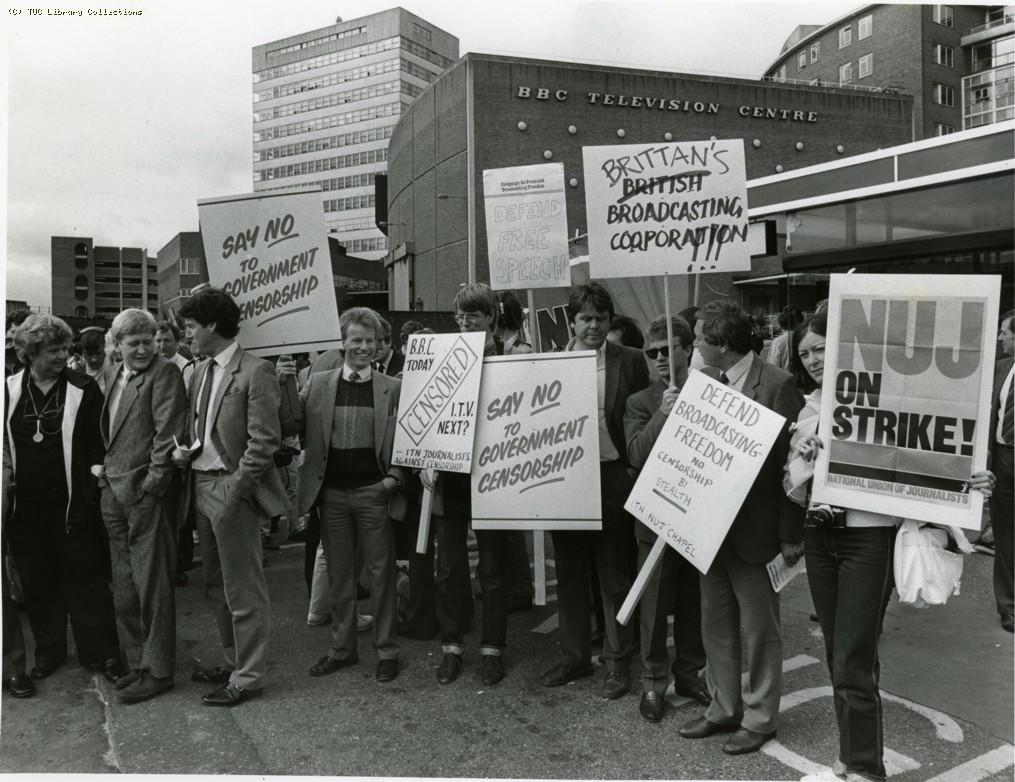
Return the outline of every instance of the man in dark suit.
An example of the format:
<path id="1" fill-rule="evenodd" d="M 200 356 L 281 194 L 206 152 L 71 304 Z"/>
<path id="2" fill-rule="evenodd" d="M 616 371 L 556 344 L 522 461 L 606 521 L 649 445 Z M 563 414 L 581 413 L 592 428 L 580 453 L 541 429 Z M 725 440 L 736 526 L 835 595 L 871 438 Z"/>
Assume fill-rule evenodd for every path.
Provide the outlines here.
<path id="1" fill-rule="evenodd" d="M 115 317 L 110 332 L 124 363 L 106 368 L 106 395 L 99 424 L 106 449 L 103 468 L 101 507 L 110 545 L 114 602 L 118 632 L 130 672 L 116 681 L 120 701 L 127 703 L 141 702 L 172 688 L 175 669 L 174 549 L 179 479 L 171 458 L 175 437 L 184 437 L 187 397 L 181 372 L 175 363 L 157 354 L 155 346 L 156 323 L 150 312 L 129 308 Z"/>
<path id="2" fill-rule="evenodd" d="M 642 352 L 605 340 L 615 313 L 610 294 L 599 282 L 573 287 L 569 295 L 568 314 L 575 335 L 566 349 L 596 351 L 601 497 L 603 521 L 601 531 L 552 531 L 552 536 L 558 584 L 561 662 L 542 676 L 544 686 L 560 686 L 579 678 L 592 675 L 589 575 L 593 562 L 598 572 L 605 619 L 603 655 L 608 672 L 601 691 L 606 699 L 617 699 L 629 690 L 629 668 L 633 645 L 633 628 L 619 624 L 615 615 L 631 587 L 634 542 L 632 517 L 622 509 L 633 484 L 629 473 L 623 420 L 626 398 L 649 385 L 648 369 Z"/>
<path id="3" fill-rule="evenodd" d="M 377 371 L 391 377 L 399 376 L 404 365 L 404 356 L 401 351 L 393 347 L 391 326 L 385 319 L 378 317 L 382 326 L 382 334 L 378 341 L 377 356 L 373 364 Z"/>
<path id="4" fill-rule="evenodd" d="M 269 597 L 262 567 L 260 520 L 285 512 L 287 497 L 273 463 L 281 441 L 279 418 L 280 389 L 272 364 L 243 351 L 235 341 L 241 312 L 231 297 L 217 288 L 201 288 L 179 310 L 195 351 L 210 358 L 194 373 L 188 419 L 192 427 L 190 437 L 200 441 L 197 450 L 174 450 L 174 462 L 190 466 L 183 507 L 194 504 L 206 590 L 218 626 L 226 667 L 194 671 L 193 680 L 221 685 L 201 699 L 209 706 L 235 706 L 262 693 L 270 615 Z"/>
<path id="5" fill-rule="evenodd" d="M 751 351 L 752 318 L 732 300 L 716 300 L 702 307 L 695 328 L 695 344 L 710 375 L 787 419 L 706 575 L 701 576 L 703 639 L 708 661 L 707 678 L 712 701 L 703 716 L 686 724 L 679 731 L 684 738 L 701 738 L 722 732 L 733 732 L 722 751 L 734 755 L 757 751 L 768 740 L 775 736 L 781 692 L 782 641 L 778 594 L 773 591 L 765 565 L 781 551 L 791 565 L 803 554 L 802 510 L 789 501 L 781 485 L 789 447 L 789 428 L 803 405 L 791 374 L 764 362 Z M 742 657 L 747 653 L 748 683 L 741 693 Z M 741 629 L 747 649 L 741 649 Z"/>
<path id="6" fill-rule="evenodd" d="M 699 676 L 706 662 L 701 633 L 701 602 L 698 572 L 691 563 L 668 546 L 661 561 L 647 582 L 640 601 L 640 642 L 643 693 L 639 711 L 646 720 L 657 722 L 662 718 L 670 671 L 667 643 L 667 615 L 674 613 L 673 634 L 675 658 L 672 668 L 675 692 L 707 706 L 711 699 Z M 624 421 L 628 458 L 632 467 L 639 470 L 644 466 L 682 387 L 687 379 L 694 338 L 691 328 L 683 318 L 671 318 L 672 343 L 668 337 L 665 315 L 651 322 L 645 354 L 655 365 L 660 378 L 647 388 L 632 395 L 627 400 Z M 657 538 L 656 534 L 644 524 L 635 523 L 639 569 L 643 566 Z M 674 375 L 671 381 L 670 356 L 673 360 Z"/>
<path id="7" fill-rule="evenodd" d="M 1002 627 L 1008 632 L 1015 631 L 1015 549 L 1015 505 L 1012 500 L 1015 489 L 1015 472 L 1012 465 L 1015 458 L 1013 427 L 1013 409 L 1015 405 L 1015 362 L 1012 357 L 1015 325 L 1015 313 L 1009 312 L 1003 316 L 998 339 L 1008 357 L 999 359 L 995 368 L 989 434 L 991 469 L 997 479 L 990 501 L 990 514 L 995 543 L 994 576 L 994 592 Z"/>
<path id="8" fill-rule="evenodd" d="M 369 577 L 374 620 L 373 641 L 378 658 L 376 678 L 380 682 L 389 682 L 398 676 L 397 601 L 395 586 L 395 540 L 391 518 L 402 516 L 399 490 L 406 478 L 404 469 L 391 464 L 400 381 L 371 370 L 382 321 L 372 309 L 357 307 L 344 311 L 340 319 L 345 358 L 342 368 L 311 374 L 300 396 L 304 411 L 305 459 L 300 478 L 299 513 L 303 514 L 318 506 L 330 587 L 329 592 L 332 616 L 332 647 L 310 670 L 310 676 L 322 676 L 358 662 L 357 634 L 357 578 L 360 561 Z"/>

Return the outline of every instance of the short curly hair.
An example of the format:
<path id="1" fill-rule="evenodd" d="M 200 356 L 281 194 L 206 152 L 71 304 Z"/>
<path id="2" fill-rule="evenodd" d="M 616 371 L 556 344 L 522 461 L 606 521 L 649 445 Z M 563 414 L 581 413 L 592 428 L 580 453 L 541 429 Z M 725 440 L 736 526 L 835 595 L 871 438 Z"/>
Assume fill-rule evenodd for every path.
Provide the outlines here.
<path id="1" fill-rule="evenodd" d="M 340 329 L 343 342 L 347 337 L 347 332 L 349 325 L 356 324 L 368 329 L 373 329 L 378 341 L 381 337 L 383 332 L 382 319 L 373 309 L 365 307 L 353 307 L 342 312 L 340 316 Z"/>
<path id="2" fill-rule="evenodd" d="M 73 332 L 66 322 L 55 316 L 44 314 L 32 314 L 27 317 L 17 329 L 14 335 L 14 345 L 19 359 L 27 365 L 31 363 L 43 349 L 56 345 L 70 345 L 73 339 Z"/>
<path id="3" fill-rule="evenodd" d="M 214 323 L 216 327 L 215 333 L 226 339 L 232 339 L 238 334 L 241 315 L 240 309 L 231 296 L 219 288 L 207 287 L 198 291 L 183 303 L 179 311 L 179 316 L 184 319 L 190 319 L 205 327 Z"/>

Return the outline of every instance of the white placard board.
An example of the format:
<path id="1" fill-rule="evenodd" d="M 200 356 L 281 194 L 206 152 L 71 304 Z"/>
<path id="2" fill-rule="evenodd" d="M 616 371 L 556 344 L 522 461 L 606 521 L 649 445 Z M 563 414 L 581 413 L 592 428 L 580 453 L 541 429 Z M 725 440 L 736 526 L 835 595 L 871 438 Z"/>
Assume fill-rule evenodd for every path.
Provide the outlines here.
<path id="1" fill-rule="evenodd" d="M 602 526 L 595 351 L 578 351 L 550 354 L 532 354 L 485 358 L 479 401 L 479 414 L 471 480 L 473 529 L 599 530 Z"/>
<path id="2" fill-rule="evenodd" d="M 234 299 L 241 311 L 240 331 L 237 339 L 244 349 L 261 356 L 332 349 L 341 345 L 339 321 L 321 192 L 316 190 L 281 194 L 251 194 L 198 200 L 200 226 L 211 284 L 224 290 Z"/>
<path id="3" fill-rule="evenodd" d="M 996 333 L 1001 277 L 994 275 L 842 275 L 831 275 L 819 433 L 825 443 L 816 463 L 811 497 L 816 501 L 935 523 L 950 524 L 979 531 L 984 495 L 969 488 L 970 474 L 986 466 Z"/>
<path id="4" fill-rule="evenodd" d="M 590 274 L 593 279 L 742 271 L 751 270 L 746 175 L 742 138 L 665 143 L 583 147 L 583 154 L 590 265 Z"/>
<path id="5" fill-rule="evenodd" d="M 410 334 L 406 349 L 398 416 L 394 439 L 392 463 L 413 468 L 430 468 L 442 471 L 464 473 L 470 472 L 476 430 L 477 402 L 481 378 L 485 333 L 463 333 L 459 334 Z"/>
<path id="6" fill-rule="evenodd" d="M 703 574 L 707 572 L 785 421 L 783 417 L 697 370 L 692 370 L 625 504 L 625 509 L 656 533 Z"/>
<path id="7" fill-rule="evenodd" d="M 490 287 L 497 290 L 571 286 L 570 273 L 563 163 L 548 163 L 536 165 L 483 170 L 483 179 L 490 278 Z"/>

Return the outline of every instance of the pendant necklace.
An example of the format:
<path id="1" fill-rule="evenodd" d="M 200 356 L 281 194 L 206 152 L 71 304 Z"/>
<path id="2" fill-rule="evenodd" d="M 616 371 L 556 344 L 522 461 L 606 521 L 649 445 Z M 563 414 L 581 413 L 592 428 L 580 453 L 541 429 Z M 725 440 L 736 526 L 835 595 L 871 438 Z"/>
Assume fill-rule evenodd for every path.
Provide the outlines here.
<path id="1" fill-rule="evenodd" d="M 44 405 L 41 411 L 38 408 L 31 387 L 33 383 L 29 382 L 26 389 L 28 392 L 28 397 L 31 404 L 36 424 L 36 431 L 32 436 L 32 441 L 36 443 L 41 443 L 44 439 L 44 434 L 41 425 L 41 420 L 49 411 L 52 404 L 54 417 L 59 417 L 61 409 L 59 389 Z"/>

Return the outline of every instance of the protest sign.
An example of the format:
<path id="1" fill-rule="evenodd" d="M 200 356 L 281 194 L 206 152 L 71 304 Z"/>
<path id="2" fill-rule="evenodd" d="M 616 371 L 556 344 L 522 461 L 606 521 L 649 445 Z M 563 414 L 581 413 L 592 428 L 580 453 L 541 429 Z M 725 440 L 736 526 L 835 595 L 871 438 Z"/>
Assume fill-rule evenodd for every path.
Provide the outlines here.
<path id="1" fill-rule="evenodd" d="M 273 195 L 253 194 L 201 200 L 197 203 L 210 283 L 222 289 L 234 299 L 241 311 L 239 342 L 247 350 L 260 356 L 326 350 L 340 346 L 339 322 L 321 193 L 314 190 Z"/>
<path id="2" fill-rule="evenodd" d="M 413 468 L 430 468 L 441 471 L 468 473 L 471 467 L 485 338 L 485 333 L 463 333 L 459 334 L 414 334 L 410 336 L 406 349 L 397 425 L 394 439 L 392 463 Z"/>
<path id="3" fill-rule="evenodd" d="M 589 350 L 554 354 L 532 354 L 485 358 L 471 480 L 473 525 L 474 529 L 601 530 L 599 456 L 595 353 Z"/>
<path id="4" fill-rule="evenodd" d="M 995 332 L 999 303 L 1000 277 L 981 275 L 835 275 L 831 277 L 822 398 L 818 432 L 827 446 L 819 451 L 811 497 L 818 502 L 980 530 L 983 494 L 969 490 L 970 474 L 986 465 Z"/>
<path id="5" fill-rule="evenodd" d="M 496 290 L 570 286 L 570 276 L 563 163 L 550 163 L 537 165 L 483 170 L 483 178 L 491 288 Z"/>
<path id="6" fill-rule="evenodd" d="M 750 271 L 747 191 L 743 144 L 741 138 L 654 144 L 584 147 L 583 152 L 591 276 L 595 279 L 714 272 Z"/>
<path id="7" fill-rule="evenodd" d="M 785 423 L 783 417 L 697 370 L 692 370 L 625 504 L 625 509 L 656 533 L 703 574 L 707 572 L 767 455 Z"/>

